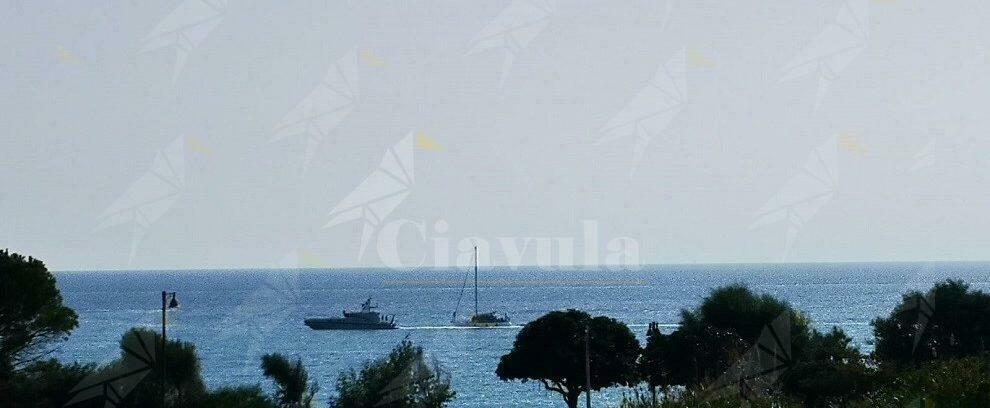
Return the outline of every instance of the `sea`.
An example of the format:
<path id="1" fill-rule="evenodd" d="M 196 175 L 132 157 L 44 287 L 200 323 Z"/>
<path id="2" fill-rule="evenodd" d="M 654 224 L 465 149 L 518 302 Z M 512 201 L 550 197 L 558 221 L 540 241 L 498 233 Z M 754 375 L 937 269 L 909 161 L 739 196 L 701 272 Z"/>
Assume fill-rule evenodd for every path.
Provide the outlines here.
<path id="1" fill-rule="evenodd" d="M 507 313 L 515 325 L 503 328 L 471 329 L 452 326 L 451 319 L 457 309 L 462 316 L 473 309 L 473 286 L 466 269 L 374 269 L 91 271 L 59 272 L 55 274 L 65 303 L 79 314 L 79 326 L 56 352 L 61 361 L 107 363 L 120 355 L 119 339 L 127 329 L 138 326 L 161 331 L 161 291 L 175 292 L 180 307 L 168 311 L 167 337 L 195 343 L 208 387 L 259 384 L 270 390 L 259 365 L 262 354 L 278 352 L 301 360 L 320 387 L 317 399 L 324 405 L 333 394 L 337 376 L 345 370 L 360 369 L 365 362 L 383 357 L 405 338 L 424 348 L 428 357 L 448 372 L 457 395 L 450 407 L 563 407 L 562 398 L 544 390 L 538 382 L 504 382 L 494 374 L 500 357 L 509 352 L 521 326 L 550 311 L 573 308 L 625 322 L 642 342 L 649 323 L 658 322 L 664 332 L 676 329 L 680 309 L 696 307 L 714 287 L 743 282 L 755 291 L 783 298 L 808 316 L 816 327 L 824 330 L 838 325 L 864 353 L 873 350 L 870 320 L 890 313 L 906 291 L 929 288 L 933 283 L 950 278 L 962 279 L 975 289 L 990 290 L 990 263 L 921 262 L 915 263 L 851 263 L 660 265 L 618 270 L 603 268 L 483 268 L 479 278 L 479 309 Z M 353 310 L 371 296 L 382 314 L 394 314 L 398 330 L 372 331 L 315 331 L 302 324 L 307 317 L 339 317 L 343 309 Z M 629 390 L 620 387 L 593 393 L 594 406 L 615 406 Z"/>

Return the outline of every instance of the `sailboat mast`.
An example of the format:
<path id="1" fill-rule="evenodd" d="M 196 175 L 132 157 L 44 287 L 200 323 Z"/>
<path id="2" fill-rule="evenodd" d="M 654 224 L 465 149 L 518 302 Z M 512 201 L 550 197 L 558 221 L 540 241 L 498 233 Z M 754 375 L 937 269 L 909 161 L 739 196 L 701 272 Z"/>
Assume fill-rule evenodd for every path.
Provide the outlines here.
<path id="1" fill-rule="evenodd" d="M 478 313 L 478 247 L 479 246 L 475 245 L 474 250 L 474 314 L 477 315 Z"/>

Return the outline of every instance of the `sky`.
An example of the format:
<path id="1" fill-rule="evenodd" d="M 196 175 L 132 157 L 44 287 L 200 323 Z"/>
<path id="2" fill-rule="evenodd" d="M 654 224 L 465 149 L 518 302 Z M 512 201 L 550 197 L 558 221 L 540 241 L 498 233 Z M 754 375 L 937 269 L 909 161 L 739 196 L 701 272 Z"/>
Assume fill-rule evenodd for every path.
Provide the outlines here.
<path id="1" fill-rule="evenodd" d="M 13 0 L 0 6 L 0 247 L 41 258 L 54 270 L 392 266 L 441 266 L 470 263 L 475 244 L 485 265 L 611 265 L 622 268 L 661 263 L 985 260 L 990 246 L 988 120 L 990 36 L 985 25 L 990 3 L 975 1 L 942 4 L 910 0 L 729 2 L 725 1 L 576 1 L 270 2 L 233 0 L 34 2 Z"/>

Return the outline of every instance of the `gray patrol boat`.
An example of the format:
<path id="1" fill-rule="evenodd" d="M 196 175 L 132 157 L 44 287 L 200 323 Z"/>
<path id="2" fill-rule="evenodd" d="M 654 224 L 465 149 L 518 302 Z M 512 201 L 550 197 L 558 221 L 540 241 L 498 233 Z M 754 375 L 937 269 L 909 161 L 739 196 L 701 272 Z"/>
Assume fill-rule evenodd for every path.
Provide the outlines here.
<path id="1" fill-rule="evenodd" d="M 394 315 L 389 315 L 383 316 L 372 310 L 378 307 L 372 304 L 372 299 L 368 298 L 365 302 L 361 304 L 361 311 L 357 312 L 343 311 L 343 318 L 313 318 L 305 319 L 304 322 L 307 326 L 315 330 L 381 330 L 396 329 L 394 322 Z"/>

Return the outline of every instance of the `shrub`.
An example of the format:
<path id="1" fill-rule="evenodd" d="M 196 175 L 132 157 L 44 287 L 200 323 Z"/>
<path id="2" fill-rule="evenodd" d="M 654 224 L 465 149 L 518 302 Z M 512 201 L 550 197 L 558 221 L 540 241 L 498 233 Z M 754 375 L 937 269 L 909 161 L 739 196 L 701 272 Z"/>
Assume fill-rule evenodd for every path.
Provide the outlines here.
<path id="1" fill-rule="evenodd" d="M 61 408 L 72 398 L 70 391 L 86 377 L 92 375 L 98 370 L 94 364 L 84 365 L 76 363 L 64 365 L 55 360 L 48 360 L 30 364 L 14 376 L 9 394 L 6 398 L 10 408 Z M 72 408 L 103 408 L 103 400 L 92 400 L 81 404 L 75 404 Z"/>
<path id="2" fill-rule="evenodd" d="M 931 407 L 983 407 L 990 406 L 990 361 L 985 357 L 964 357 L 966 358 L 937 360 L 924 363 L 915 368 L 899 371 L 888 371 L 883 384 L 866 398 L 859 406 L 866 407 L 888 407 L 892 408 L 908 406 Z"/>
<path id="3" fill-rule="evenodd" d="M 339 374 L 336 385 L 338 396 L 332 399 L 329 406 L 341 408 L 369 408 L 373 407 L 392 408 L 436 408 L 443 407 L 455 397 L 455 392 L 451 389 L 449 376 L 435 360 L 432 365 L 425 362 L 423 348 L 413 345 L 409 340 L 404 340 L 390 352 L 388 356 L 365 364 L 359 373 L 352 369 Z"/>

